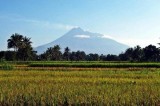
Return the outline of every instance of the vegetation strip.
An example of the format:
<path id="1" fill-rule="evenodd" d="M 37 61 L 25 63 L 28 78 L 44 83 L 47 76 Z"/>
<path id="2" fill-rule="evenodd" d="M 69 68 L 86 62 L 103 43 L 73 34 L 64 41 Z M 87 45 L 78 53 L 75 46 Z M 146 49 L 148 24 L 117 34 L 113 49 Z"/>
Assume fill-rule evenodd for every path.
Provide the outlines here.
<path id="1" fill-rule="evenodd" d="M 38 63 L 31 63 L 30 62 L 29 67 L 73 67 L 82 68 L 80 67 L 85 68 L 128 68 L 135 67 L 144 68 L 142 67 L 149 68 L 160 68 L 160 63 L 86 63 L 88 62 L 84 63 L 86 62 L 82 63 L 68 63 L 70 62 L 66 63 L 68 62 L 64 63 L 63 62 L 61 63 L 55 63 L 57 62 L 53 63 L 46 63 L 40 62 Z"/>

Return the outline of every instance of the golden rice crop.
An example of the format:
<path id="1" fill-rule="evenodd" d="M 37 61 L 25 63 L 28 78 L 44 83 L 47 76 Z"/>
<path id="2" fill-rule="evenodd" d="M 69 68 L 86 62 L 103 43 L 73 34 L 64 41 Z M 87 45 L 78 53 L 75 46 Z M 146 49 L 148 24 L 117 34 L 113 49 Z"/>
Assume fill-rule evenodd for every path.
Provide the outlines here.
<path id="1" fill-rule="evenodd" d="M 32 71 L 33 70 L 27 71 L 0 71 L 0 105 L 14 105 L 18 106 L 22 105 L 29 106 L 35 105 L 40 106 L 47 105 L 51 106 L 58 105 L 104 105 L 133 105 L 149 105 L 147 106 L 155 105 L 159 105 L 160 101 L 160 69 L 156 69 L 153 71 L 143 69 L 143 71 L 117 71 L 113 70 L 101 71 L 63 71 L 59 70 L 55 71 L 40 71 L 36 70 Z"/>

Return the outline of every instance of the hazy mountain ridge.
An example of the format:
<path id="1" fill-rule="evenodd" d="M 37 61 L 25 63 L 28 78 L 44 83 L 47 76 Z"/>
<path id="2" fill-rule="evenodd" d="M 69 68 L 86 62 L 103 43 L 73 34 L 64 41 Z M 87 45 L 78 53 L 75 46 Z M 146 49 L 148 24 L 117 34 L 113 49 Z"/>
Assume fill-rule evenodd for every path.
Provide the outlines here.
<path id="1" fill-rule="evenodd" d="M 104 35 L 98 33 L 94 33 L 82 30 L 81 28 L 73 28 L 73 29 L 69 31 L 69 32 L 65 34 L 61 37 L 54 41 L 50 43 L 36 47 L 35 49 L 38 53 L 39 54 L 44 52 L 48 49 L 46 48 L 53 47 L 55 45 L 60 45 L 62 52 L 65 47 L 69 47 L 71 50 L 72 51 L 78 51 L 76 50 L 84 51 L 88 54 L 89 53 L 108 54 L 118 54 L 126 50 L 129 46 L 126 45 L 118 42 L 110 38 L 104 38 Z"/>

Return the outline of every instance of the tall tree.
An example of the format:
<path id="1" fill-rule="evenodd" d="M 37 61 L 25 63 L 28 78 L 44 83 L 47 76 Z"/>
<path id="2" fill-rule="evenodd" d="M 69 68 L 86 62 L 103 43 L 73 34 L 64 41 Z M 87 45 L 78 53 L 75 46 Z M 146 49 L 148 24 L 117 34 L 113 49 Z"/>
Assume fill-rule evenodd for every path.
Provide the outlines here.
<path id="1" fill-rule="evenodd" d="M 84 61 L 86 59 L 86 55 L 84 51 L 77 51 L 76 54 L 77 61 Z"/>
<path id="2" fill-rule="evenodd" d="M 29 41 L 32 39 L 30 38 L 29 38 L 25 36 L 25 37 L 22 35 L 16 33 L 12 35 L 11 35 L 10 39 L 7 40 L 8 44 L 8 48 L 14 48 L 15 59 L 18 60 L 22 60 L 24 61 L 29 60 L 34 57 L 36 56 L 36 52 L 34 51 L 33 50 L 31 43 L 33 42 Z"/>
<path id="3" fill-rule="evenodd" d="M 132 59 L 135 61 L 142 61 L 142 58 L 144 54 L 143 55 L 143 51 L 139 45 L 135 46 L 137 47 L 134 47 L 132 55 Z"/>
<path id="4" fill-rule="evenodd" d="M 32 44 L 31 40 L 32 39 L 25 36 L 24 38 L 23 36 L 23 40 L 22 44 L 23 48 L 26 48 L 27 46 L 31 46 L 31 42 Z"/>
<path id="5" fill-rule="evenodd" d="M 53 48 L 53 60 L 61 60 L 62 56 L 62 54 L 60 50 L 61 49 L 59 45 L 55 45 Z"/>
<path id="6" fill-rule="evenodd" d="M 25 36 L 24 38 L 23 36 L 22 45 L 20 49 L 19 47 L 18 54 L 17 52 L 19 59 L 24 61 L 33 59 L 36 55 L 36 54 L 35 50 L 34 52 L 31 44 L 32 43 L 31 40 L 30 42 L 31 38 L 29 38 Z"/>
<path id="7" fill-rule="evenodd" d="M 156 46 L 150 45 L 148 46 L 147 46 L 143 49 L 144 53 L 144 61 L 159 61 L 160 59 L 160 51 L 157 47 L 156 49 Z"/>
<path id="8" fill-rule="evenodd" d="M 15 49 L 13 50 L 17 52 L 19 48 L 23 47 L 22 46 L 23 36 L 17 33 L 11 35 L 10 39 L 7 40 L 8 44 L 8 48 L 10 49 L 11 48 Z"/>
<path id="9" fill-rule="evenodd" d="M 53 48 L 51 47 L 49 48 L 48 48 L 44 54 L 45 55 L 41 55 L 43 56 L 47 59 L 45 60 L 52 60 L 53 55 L 52 50 L 53 52 Z"/>
<path id="10" fill-rule="evenodd" d="M 72 61 L 77 61 L 76 51 L 75 53 L 74 50 L 71 54 L 70 59 Z"/>
<path id="11" fill-rule="evenodd" d="M 86 56 L 86 60 L 89 61 L 98 61 L 100 57 L 98 56 L 100 55 L 91 53 L 87 55 Z"/>
<path id="12" fill-rule="evenodd" d="M 60 46 L 58 45 L 56 45 L 53 47 L 48 48 L 46 52 L 44 53 L 45 55 L 46 58 L 47 56 L 47 60 L 61 60 L 62 56 L 62 54 L 60 50 Z"/>
<path id="13" fill-rule="evenodd" d="M 128 48 L 125 53 L 125 55 L 127 59 L 127 60 L 132 61 L 133 61 L 133 58 L 132 57 L 134 49 L 132 48 Z"/>
<path id="14" fill-rule="evenodd" d="M 14 50 L 14 55 L 13 53 L 14 60 L 17 60 L 17 55 L 18 49 L 22 47 L 22 44 L 23 36 L 17 33 L 13 34 L 12 34 L 10 38 L 10 39 L 7 40 L 8 44 L 8 49 L 13 48 Z"/>
<path id="15" fill-rule="evenodd" d="M 66 47 L 63 54 L 63 59 L 69 61 L 70 59 L 71 52 L 70 51 L 69 47 Z"/>

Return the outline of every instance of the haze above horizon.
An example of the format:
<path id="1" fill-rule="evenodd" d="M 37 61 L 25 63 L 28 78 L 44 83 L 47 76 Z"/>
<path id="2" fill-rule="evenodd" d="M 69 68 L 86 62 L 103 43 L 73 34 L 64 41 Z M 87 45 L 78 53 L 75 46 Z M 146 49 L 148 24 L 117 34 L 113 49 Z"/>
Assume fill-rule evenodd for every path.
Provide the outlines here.
<path id="1" fill-rule="evenodd" d="M 9 39 L 12 34 L 17 33 L 21 34 L 25 36 L 30 37 L 34 47 L 53 41 L 66 33 L 73 28 L 80 27 L 85 30 L 89 30 L 91 32 L 95 32 L 104 34 L 118 41 L 133 47 L 134 46 L 139 45 L 143 47 L 151 44 L 155 45 L 160 41 L 159 37 L 160 33 L 160 0 L 25 0 L 1 0 L 0 5 L 0 50 L 7 50 L 7 39 Z"/>

